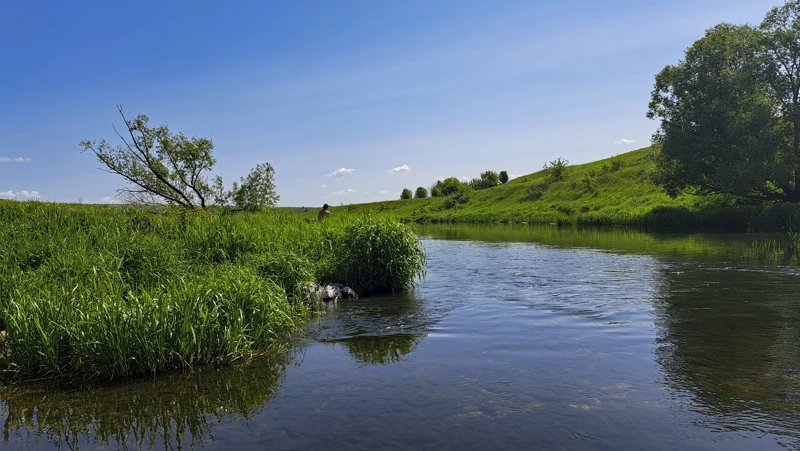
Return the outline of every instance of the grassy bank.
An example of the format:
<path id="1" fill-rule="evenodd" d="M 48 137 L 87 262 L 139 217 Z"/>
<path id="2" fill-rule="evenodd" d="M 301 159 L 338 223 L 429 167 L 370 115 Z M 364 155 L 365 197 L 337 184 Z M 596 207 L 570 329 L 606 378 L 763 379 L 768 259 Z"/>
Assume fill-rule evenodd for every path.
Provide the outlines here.
<path id="1" fill-rule="evenodd" d="M 327 221 L 321 224 L 294 215 L 267 212 L 254 214 L 194 214 L 179 210 L 5 202 L 0 203 L 0 327 L 6 331 L 0 347 L 4 351 L 1 363 L 6 374 L 24 378 L 61 376 L 91 379 L 110 379 L 155 373 L 202 364 L 224 364 L 277 345 L 296 331 L 310 312 L 297 286 L 302 282 L 336 281 L 348 284 L 360 292 L 396 290 L 409 286 L 423 272 L 424 253 L 411 228 L 386 218 L 362 217 Z"/>
<path id="2" fill-rule="evenodd" d="M 336 207 L 333 212 L 390 214 L 408 221 L 423 222 L 500 223 L 549 223 L 583 225 L 620 225 L 654 227 L 705 227 L 739 230 L 756 230 L 792 227 L 796 229 L 800 228 L 800 206 L 787 204 L 749 205 L 721 196 L 702 196 L 684 195 L 672 199 L 649 180 L 653 167 L 648 155 L 650 148 L 644 148 L 606 159 L 570 167 L 564 179 L 559 181 L 548 181 L 546 170 L 516 178 L 503 185 L 458 196 L 389 201 Z"/>

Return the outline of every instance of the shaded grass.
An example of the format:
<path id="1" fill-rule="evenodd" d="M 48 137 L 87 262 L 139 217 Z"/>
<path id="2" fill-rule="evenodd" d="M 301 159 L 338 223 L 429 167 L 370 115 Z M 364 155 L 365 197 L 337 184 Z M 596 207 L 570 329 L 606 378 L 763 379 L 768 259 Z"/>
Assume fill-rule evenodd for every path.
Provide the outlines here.
<path id="1" fill-rule="evenodd" d="M 800 205 L 780 204 L 748 205 L 739 200 L 724 196 L 696 196 L 685 194 L 672 199 L 651 181 L 653 165 L 649 157 L 650 148 L 644 148 L 610 158 L 570 167 L 563 180 L 554 181 L 547 177 L 547 171 L 541 171 L 523 176 L 497 187 L 472 192 L 457 199 L 446 197 L 379 202 L 335 207 L 332 212 L 389 214 L 407 221 L 439 223 L 550 223 L 562 225 L 589 225 L 596 226 L 617 225 L 638 226 L 650 228 L 669 227 L 703 227 L 734 230 L 761 230 L 792 227 L 800 229 Z"/>
<path id="2" fill-rule="evenodd" d="M 106 380 L 187 368 L 200 364 L 226 364 L 251 355 L 254 351 L 276 348 L 305 321 L 310 308 L 301 302 L 300 283 L 330 281 L 349 283 L 362 292 L 378 290 L 401 290 L 414 284 L 424 270 L 424 252 L 411 228 L 387 218 L 364 217 L 327 221 L 321 224 L 290 214 L 267 212 L 252 214 L 199 214 L 178 210 L 65 205 L 4 202 L 0 204 L 0 325 L 6 332 L 0 343 L 6 375 L 24 378 L 65 376 L 70 378 Z"/>

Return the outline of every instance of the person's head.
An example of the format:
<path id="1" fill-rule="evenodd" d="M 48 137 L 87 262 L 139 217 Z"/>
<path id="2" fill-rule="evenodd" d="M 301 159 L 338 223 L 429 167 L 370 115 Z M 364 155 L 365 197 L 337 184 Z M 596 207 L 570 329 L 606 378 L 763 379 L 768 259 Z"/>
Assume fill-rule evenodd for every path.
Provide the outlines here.
<path id="1" fill-rule="evenodd" d="M 329 206 L 327 203 L 325 204 L 324 204 L 322 208 L 324 209 L 322 210 L 328 210 Z"/>

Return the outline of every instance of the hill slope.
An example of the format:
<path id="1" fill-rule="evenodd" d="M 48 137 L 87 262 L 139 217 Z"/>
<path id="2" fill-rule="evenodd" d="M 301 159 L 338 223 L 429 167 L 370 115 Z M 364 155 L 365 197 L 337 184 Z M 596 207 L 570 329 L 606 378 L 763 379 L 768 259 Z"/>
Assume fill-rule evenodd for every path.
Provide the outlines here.
<path id="1" fill-rule="evenodd" d="M 682 195 L 672 199 L 650 181 L 649 175 L 654 168 L 649 156 L 650 148 L 643 148 L 614 157 L 570 167 L 565 180 L 546 183 L 546 170 L 516 178 L 503 185 L 488 189 L 471 192 L 464 203 L 455 202 L 451 197 L 388 201 L 333 207 L 333 212 L 390 214 L 412 222 L 544 223 L 602 225 L 702 226 L 744 229 L 800 226 L 800 208 L 795 205 L 751 206 L 736 206 L 735 201 L 721 196 L 704 196 Z"/>

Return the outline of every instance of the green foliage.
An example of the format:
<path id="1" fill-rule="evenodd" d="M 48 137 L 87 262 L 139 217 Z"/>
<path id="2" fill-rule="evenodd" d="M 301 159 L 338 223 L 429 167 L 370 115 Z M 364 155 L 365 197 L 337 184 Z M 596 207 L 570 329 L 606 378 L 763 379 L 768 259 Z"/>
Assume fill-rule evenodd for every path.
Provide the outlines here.
<path id="1" fill-rule="evenodd" d="M 430 189 L 430 193 L 431 197 L 438 197 L 442 196 L 441 189 L 442 188 L 438 185 L 440 184 L 434 184 Z"/>
<path id="2" fill-rule="evenodd" d="M 337 244 L 337 251 L 330 262 L 329 273 L 325 274 L 325 279 L 337 281 L 351 287 L 359 293 L 396 291 L 404 289 L 424 274 L 425 253 L 423 247 L 412 229 L 391 219 L 366 217 L 348 221 L 345 226 L 329 230 L 329 239 Z"/>
<path id="3" fill-rule="evenodd" d="M 347 218 L 345 214 L 324 223 L 278 212 L 219 214 L 165 207 L 153 209 L 129 206 L 80 206 L 27 202 L 0 202 L 0 321 L 6 335 L 0 337 L 0 368 L 8 375 L 22 378 L 48 376 L 107 380 L 187 368 L 203 364 L 223 364 L 244 358 L 258 350 L 273 349 L 295 332 L 309 313 L 298 286 L 302 282 L 346 282 L 365 291 L 381 289 L 399 290 L 412 285 L 424 269 L 424 253 L 411 228 L 387 218 Z"/>
<path id="4" fill-rule="evenodd" d="M 658 169 L 655 180 L 673 197 L 682 192 L 725 193 L 757 200 L 800 202 L 800 95 L 800 1 L 792 0 L 768 13 L 759 28 L 721 24 L 712 28 L 688 49 L 683 60 L 676 65 L 667 67 L 657 74 L 647 117 L 661 120 L 660 128 L 652 140 L 657 144 L 653 154 Z"/>
<path id="5" fill-rule="evenodd" d="M 402 192 L 401 191 L 400 199 L 405 200 L 412 199 L 413 195 L 411 190 L 407 188 L 404 188 Z"/>
<path id="6" fill-rule="evenodd" d="M 509 181 L 509 177 L 507 172 L 505 171 L 501 171 L 499 174 L 499 180 L 500 184 L 505 184 Z"/>
<path id="7" fill-rule="evenodd" d="M 275 205 L 279 198 L 275 192 L 273 167 L 268 163 L 259 164 L 229 192 L 225 190 L 221 176 L 215 176 L 210 184 L 207 173 L 212 170 L 216 160 L 213 155 L 214 144 L 207 138 L 188 138 L 181 133 L 172 134 L 167 126 L 149 127 L 149 117 L 140 115 L 133 119 L 127 119 L 120 105 L 118 109 L 127 130 L 118 135 L 123 144 L 115 146 L 104 140 L 98 141 L 84 140 L 80 144 L 84 151 L 91 151 L 105 167 L 105 171 L 122 177 L 127 186 L 117 190 L 129 203 L 177 205 L 187 209 L 206 209 L 213 204 L 223 206 L 233 203 L 242 208 L 250 210 Z"/>
<path id="8" fill-rule="evenodd" d="M 470 185 L 465 183 L 454 177 L 450 177 L 443 180 L 438 180 L 432 189 L 437 189 L 438 195 L 441 196 L 449 196 L 471 189 Z"/>
<path id="9" fill-rule="evenodd" d="M 343 211 L 353 214 L 365 213 L 384 214 L 414 222 L 513 223 L 555 223 L 605 226 L 610 225 L 621 225 L 655 227 L 699 227 L 732 230 L 759 230 L 792 227 L 800 230 L 800 205 L 785 203 L 754 205 L 738 201 L 733 197 L 720 195 L 698 196 L 683 194 L 671 199 L 662 188 L 654 184 L 651 175 L 654 165 L 649 155 L 651 148 L 643 148 L 615 157 L 576 166 L 559 182 L 548 182 L 546 170 L 518 177 L 501 186 L 491 190 L 470 191 L 469 202 L 457 206 L 449 197 L 437 197 L 407 201 L 390 201 L 346 206 Z M 594 171 L 597 184 L 597 195 L 587 196 L 585 187 L 580 180 L 587 171 Z M 619 170 L 612 172 L 602 168 L 611 166 L 614 159 L 625 161 Z M 556 206 L 574 211 L 570 216 L 559 211 Z"/>
<path id="10" fill-rule="evenodd" d="M 596 194 L 598 189 L 598 183 L 594 171 L 586 171 L 583 175 L 581 182 L 587 193 Z"/>
<path id="11" fill-rule="evenodd" d="M 526 200 L 531 201 L 536 201 L 540 199 L 545 193 L 549 187 L 549 183 L 543 182 L 545 183 L 537 183 L 529 185 L 526 190 Z"/>
<path id="12" fill-rule="evenodd" d="M 570 166 L 568 161 L 559 157 L 557 159 L 545 164 L 544 166 L 545 176 L 548 182 L 556 182 L 561 181 L 565 179 L 569 171 Z"/>
<path id="13" fill-rule="evenodd" d="M 423 199 L 428 197 L 428 191 L 426 188 L 419 186 L 416 190 L 414 194 L 414 198 L 419 199 Z"/>
<path id="14" fill-rule="evenodd" d="M 473 189 L 478 190 L 491 188 L 500 185 L 500 179 L 498 174 L 494 171 L 486 171 L 481 174 L 480 178 L 476 178 L 471 181 L 470 185 Z"/>
<path id="15" fill-rule="evenodd" d="M 234 205 L 245 210 L 253 211 L 266 206 L 276 206 L 279 198 L 275 190 L 274 177 L 274 170 L 269 163 L 260 163 L 245 177 L 241 177 L 241 184 L 234 183 L 230 195 L 233 201 Z"/>
<path id="16" fill-rule="evenodd" d="M 445 209 L 454 209 L 469 203 L 471 197 L 470 194 L 470 190 L 462 189 L 462 190 L 445 200 L 443 207 Z"/>

